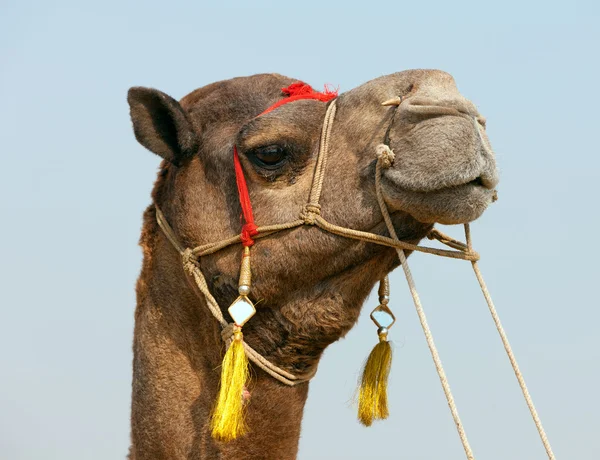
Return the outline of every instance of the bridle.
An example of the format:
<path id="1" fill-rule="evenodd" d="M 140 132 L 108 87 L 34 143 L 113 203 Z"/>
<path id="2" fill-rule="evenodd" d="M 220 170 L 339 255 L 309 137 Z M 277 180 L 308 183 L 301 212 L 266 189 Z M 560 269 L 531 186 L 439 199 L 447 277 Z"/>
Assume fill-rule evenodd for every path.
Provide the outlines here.
<path id="1" fill-rule="evenodd" d="M 221 336 L 228 346 L 236 341 L 241 342 L 246 357 L 265 372 L 283 384 L 293 386 L 307 382 L 316 374 L 316 365 L 308 373 L 297 375 L 286 371 L 268 360 L 242 339 L 241 328 L 252 315 L 239 322 L 230 323 L 225 318 L 220 307 L 209 289 L 199 264 L 199 258 L 215 253 L 230 246 L 241 243 L 244 248 L 240 270 L 239 299 L 248 296 L 251 287 L 250 248 L 257 239 L 265 238 L 282 231 L 304 226 L 314 226 L 338 236 L 389 247 L 396 250 L 409 285 L 410 291 L 447 400 L 468 460 L 474 459 L 443 368 L 406 260 L 405 251 L 413 251 L 470 261 L 506 350 L 549 458 L 554 459 L 552 451 L 497 313 L 478 267 L 479 254 L 472 249 L 469 225 L 465 224 L 466 243 L 454 239 L 433 228 L 428 234 L 427 238 L 436 240 L 453 249 L 441 249 L 418 245 L 400 240 L 395 231 L 381 188 L 381 170 L 391 167 L 394 161 L 394 154 L 389 145 L 389 133 L 395 112 L 404 101 L 400 97 L 384 102 L 394 112 L 382 143 L 376 147 L 375 187 L 378 203 L 390 237 L 340 226 L 330 222 L 322 216 L 320 201 L 325 175 L 332 129 L 336 113 L 336 92 L 317 93 L 305 84 L 299 92 L 279 101 L 260 115 L 267 113 L 288 102 L 304 99 L 314 99 L 329 103 L 323 123 L 315 168 L 308 201 L 301 209 L 297 219 L 284 223 L 256 226 L 244 175 L 236 147 L 233 153 L 236 178 L 242 211 L 245 222 L 240 233 L 219 241 L 204 244 L 194 248 L 187 248 L 182 245 L 160 209 L 155 203 L 157 222 L 166 237 L 181 256 L 184 270 L 188 274 L 204 297 L 210 312 L 222 327 Z M 484 148 L 488 149 L 476 120 L 474 120 L 475 128 Z M 380 301 L 386 297 L 380 287 Z M 387 277 L 382 282 L 382 286 L 388 286 Z"/>
<path id="2" fill-rule="evenodd" d="M 336 112 L 336 101 L 332 100 L 328 107 L 325 115 L 315 169 L 308 201 L 301 210 L 297 219 L 284 223 L 256 226 L 249 200 L 247 188 L 236 147 L 234 147 L 234 161 L 237 183 L 245 222 L 240 233 L 222 240 L 191 248 L 185 248 L 180 242 L 159 207 L 155 204 L 157 222 L 167 238 L 182 257 L 184 269 L 194 280 L 196 285 L 207 300 L 210 311 L 223 328 L 222 336 L 225 341 L 232 340 L 234 324 L 228 322 L 224 317 L 221 309 L 208 289 L 206 281 L 199 266 L 198 259 L 233 245 L 241 243 L 246 248 L 252 247 L 257 239 L 265 238 L 282 231 L 302 226 L 315 226 L 335 235 L 403 250 L 422 252 L 452 258 L 473 261 L 479 260 L 479 255 L 462 243 L 433 229 L 427 237 L 436 239 L 456 250 L 447 250 L 417 245 L 397 239 L 359 230 L 339 226 L 329 222 L 321 214 L 320 200 L 329 150 L 329 142 Z M 259 367 L 284 384 L 292 386 L 309 380 L 315 375 L 314 371 L 307 375 L 295 376 L 273 364 L 259 354 L 244 342 L 248 357 Z M 389 214 L 381 193 L 380 178 L 382 169 L 392 166 L 394 153 L 387 145 L 382 144 L 377 147 L 376 186 L 379 205 L 384 216 Z"/>

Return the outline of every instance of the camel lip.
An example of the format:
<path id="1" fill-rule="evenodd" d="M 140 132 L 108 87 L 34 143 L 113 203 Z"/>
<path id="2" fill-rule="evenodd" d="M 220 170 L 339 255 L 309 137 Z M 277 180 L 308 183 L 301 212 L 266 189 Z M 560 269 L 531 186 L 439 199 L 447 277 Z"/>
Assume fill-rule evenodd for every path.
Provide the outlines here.
<path id="1" fill-rule="evenodd" d="M 474 165 L 464 165 L 459 168 L 452 167 L 446 171 L 438 169 L 429 171 L 421 171 L 416 175 L 422 179 L 416 180 L 400 165 L 383 170 L 381 175 L 382 185 L 404 191 L 423 194 L 439 192 L 445 190 L 449 190 L 467 185 L 475 185 L 490 190 L 494 189 L 499 183 L 499 177 L 498 172 L 493 164 L 485 163 Z"/>
<path id="2" fill-rule="evenodd" d="M 405 211 L 421 223 L 437 223 L 450 225 L 470 222 L 478 218 L 496 198 L 496 190 L 485 185 L 476 178 L 461 185 L 443 188 L 433 191 L 423 192 L 413 191 L 395 186 L 388 186 L 383 189 L 385 198 L 390 211 L 394 210 Z"/>
<path id="3" fill-rule="evenodd" d="M 424 195 L 433 195 L 458 189 L 464 189 L 470 187 L 479 187 L 491 192 L 494 191 L 498 183 L 498 179 L 493 177 L 488 177 L 484 174 L 480 174 L 470 179 L 460 183 L 427 190 L 422 190 L 414 189 L 396 184 L 394 180 L 389 178 L 385 178 L 388 183 L 388 185 L 400 191 Z"/>
<path id="4" fill-rule="evenodd" d="M 493 182 L 478 175 L 477 177 L 469 181 L 454 185 L 439 188 L 426 191 L 421 191 L 406 189 L 404 190 L 415 193 L 428 194 L 436 194 L 458 189 L 474 188 L 478 188 L 485 189 L 491 191 L 494 189 L 495 185 Z"/>
<path id="5" fill-rule="evenodd" d="M 489 190 L 494 190 L 497 184 L 497 180 L 490 179 L 481 175 L 463 185 L 471 185 L 480 186 L 485 188 Z"/>
<path id="6" fill-rule="evenodd" d="M 418 194 L 424 196 L 431 197 L 440 196 L 448 193 L 457 192 L 466 193 L 464 192 L 475 193 L 482 193 L 486 195 L 492 195 L 495 191 L 495 183 L 492 183 L 483 179 L 480 176 L 475 179 L 461 184 L 445 187 L 428 191 L 416 191 L 399 187 L 398 188 L 399 191 L 404 191 L 413 194 Z"/>

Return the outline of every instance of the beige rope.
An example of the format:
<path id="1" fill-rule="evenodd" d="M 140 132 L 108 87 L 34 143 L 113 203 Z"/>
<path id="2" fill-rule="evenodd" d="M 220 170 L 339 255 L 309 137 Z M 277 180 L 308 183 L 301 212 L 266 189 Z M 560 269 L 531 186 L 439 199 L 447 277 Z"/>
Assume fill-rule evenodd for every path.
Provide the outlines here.
<path id="1" fill-rule="evenodd" d="M 228 325 L 228 323 L 225 319 L 218 304 L 210 292 L 204 276 L 202 272 L 199 268 L 190 249 L 186 249 L 182 255 L 182 259 L 184 270 L 192 276 L 197 286 L 204 295 L 207 301 L 209 309 L 213 315 L 219 322 L 224 327 Z"/>
<path id="2" fill-rule="evenodd" d="M 361 231 L 337 226 L 330 223 L 320 216 L 315 216 L 315 225 L 331 233 L 349 238 L 382 245 L 395 248 L 421 252 L 446 257 L 464 260 L 479 260 L 479 254 L 473 251 L 467 252 L 446 250 L 434 248 L 419 246 L 399 240 Z"/>
<path id="3" fill-rule="evenodd" d="M 477 263 L 476 261 L 472 261 L 472 266 L 493 319 L 518 382 L 544 447 L 550 460 L 556 460 L 545 431 L 527 387 L 523 376 L 521 372 L 502 324 Z M 471 238 L 469 225 L 465 223 L 465 235 L 468 247 L 471 247 Z"/>
<path id="4" fill-rule="evenodd" d="M 329 140 L 337 108 L 335 99 L 327 108 L 320 141 L 320 149 L 310 194 L 309 197 L 309 205 L 320 207 L 319 203 L 324 179 L 324 175 L 327 159 Z"/>
<path id="5" fill-rule="evenodd" d="M 425 315 L 406 257 L 402 249 L 396 248 L 397 253 L 406 277 L 411 295 L 429 348 L 446 398 L 463 447 L 468 460 L 474 460 L 474 456 L 461 421 L 458 412 L 448 381 Z M 392 163 L 380 156 L 376 165 L 376 187 L 377 199 L 385 222 L 389 232 L 393 239 L 399 241 L 388 211 L 381 189 L 380 183 L 382 162 L 388 165 Z"/>
<path id="6" fill-rule="evenodd" d="M 522 392 L 543 445 L 550 460 L 556 460 L 547 436 L 532 399 L 523 376 L 521 372 L 509 341 L 501 322 L 498 314 L 476 261 L 471 261 L 473 269 L 502 342 Z M 493 155 L 489 145 L 485 140 L 481 130 L 481 124 L 473 117 L 473 123 L 481 144 L 489 156 Z M 467 250 L 471 250 L 472 243 L 469 223 L 464 225 Z"/>
<path id="7" fill-rule="evenodd" d="M 156 205 L 155 208 L 157 222 L 165 235 L 169 241 L 180 254 L 183 254 L 184 248 L 179 242 L 176 236 L 167 221 L 164 215 L 160 209 Z"/>
<path id="8" fill-rule="evenodd" d="M 193 254 L 198 257 L 200 257 L 214 253 L 224 248 L 241 242 L 241 238 L 240 234 L 219 242 L 206 244 L 192 249 Z M 305 224 L 303 220 L 298 219 L 298 220 L 287 223 L 257 227 L 258 234 L 253 236 L 254 240 L 269 236 L 280 231 L 291 229 Z"/>
<path id="9" fill-rule="evenodd" d="M 444 234 L 436 229 L 432 229 L 427 236 L 428 239 L 436 239 L 446 245 L 454 248 L 461 251 L 471 251 L 466 244 L 458 240 L 452 238 Z"/>

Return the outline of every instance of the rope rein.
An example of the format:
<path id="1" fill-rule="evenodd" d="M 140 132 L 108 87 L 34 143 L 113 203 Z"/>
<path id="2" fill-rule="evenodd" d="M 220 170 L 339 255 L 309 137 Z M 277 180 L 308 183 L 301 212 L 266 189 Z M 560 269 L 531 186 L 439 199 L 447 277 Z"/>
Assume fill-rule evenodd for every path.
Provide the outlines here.
<path id="1" fill-rule="evenodd" d="M 474 456 L 470 446 L 463 426 L 440 358 L 419 297 L 413 277 L 407 262 L 406 256 L 403 250 L 396 248 L 397 254 L 404 272 L 420 323 L 424 332 L 425 338 L 428 346 L 449 407 L 463 447 L 468 460 L 473 460 Z M 381 172 L 382 167 L 390 167 L 394 158 L 386 158 L 383 152 L 379 157 L 376 167 L 376 189 L 377 199 L 388 230 L 394 240 L 398 240 L 397 234 L 392 222 L 382 193 L 380 184 Z"/>
<path id="2" fill-rule="evenodd" d="M 227 322 L 217 302 L 209 290 L 206 280 L 200 268 L 198 259 L 240 242 L 246 246 L 254 244 L 254 240 L 264 238 L 279 232 L 306 225 L 312 225 L 335 235 L 394 248 L 402 266 L 427 343 L 467 459 L 474 460 L 474 456 L 461 421 L 450 387 L 411 274 L 404 251 L 408 250 L 457 259 L 470 261 L 511 364 L 549 459 L 555 460 L 551 447 L 497 313 L 478 266 L 479 254 L 473 250 L 469 224 L 464 224 L 466 244 L 452 238 L 433 228 L 426 237 L 434 239 L 453 249 L 447 250 L 421 246 L 405 242 L 399 239 L 393 226 L 381 188 L 382 169 L 389 168 L 394 162 L 394 153 L 385 143 L 376 147 L 377 159 L 375 177 L 375 186 L 378 203 L 389 233 L 390 237 L 338 226 L 327 221 L 321 214 L 320 197 L 322 191 L 329 149 L 329 143 L 336 111 L 336 103 L 334 99 L 327 108 L 322 130 L 318 155 L 308 202 L 301 211 L 297 220 L 285 223 L 257 227 L 246 219 L 246 225 L 251 224 L 242 234 L 193 248 L 183 248 L 159 207 L 155 205 L 157 222 L 167 238 L 181 256 L 184 270 L 192 279 L 206 300 L 209 311 L 222 326 L 222 339 L 228 344 L 234 339 L 235 325 Z M 308 382 L 316 373 L 316 365 L 308 374 L 294 375 L 277 366 L 257 352 L 244 341 L 244 350 L 249 360 L 281 383 L 292 386 Z M 483 147 L 489 151 L 489 147 L 483 139 L 478 123 L 474 120 L 475 127 Z M 236 168 L 242 169 L 235 149 Z"/>

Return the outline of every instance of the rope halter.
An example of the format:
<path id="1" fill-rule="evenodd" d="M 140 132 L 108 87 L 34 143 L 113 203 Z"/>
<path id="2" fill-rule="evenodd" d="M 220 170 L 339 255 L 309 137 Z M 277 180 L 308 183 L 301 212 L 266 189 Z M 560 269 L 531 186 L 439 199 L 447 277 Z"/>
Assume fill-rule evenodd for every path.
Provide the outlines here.
<path id="1" fill-rule="evenodd" d="M 181 255 L 184 270 L 193 280 L 205 298 L 209 310 L 222 327 L 222 339 L 229 346 L 222 365 L 221 386 L 212 421 L 212 433 L 215 438 L 226 441 L 232 440 L 248 432 L 243 418 L 244 406 L 242 395 L 245 389 L 247 359 L 284 385 L 293 386 L 308 382 L 316 374 L 316 365 L 310 372 L 300 375 L 290 373 L 266 359 L 243 340 L 242 326 L 257 312 L 248 296 L 251 288 L 250 249 L 258 239 L 267 237 L 276 233 L 305 225 L 316 226 L 325 231 L 343 237 L 394 248 L 402 265 L 425 336 L 467 459 L 474 459 L 422 306 L 405 255 L 405 250 L 427 253 L 471 262 L 543 443 L 550 460 L 555 458 L 507 339 L 478 267 L 479 254 L 472 249 L 469 225 L 465 223 L 466 244 L 433 229 L 428 233 L 427 238 L 437 240 L 452 249 L 441 249 L 417 245 L 400 240 L 397 236 L 384 199 L 381 186 L 382 169 L 390 168 L 394 162 L 395 155 L 390 147 L 387 132 L 383 142 L 376 147 L 375 189 L 378 203 L 389 233 L 390 237 L 339 226 L 329 222 L 322 216 L 320 200 L 325 174 L 333 123 L 336 113 L 336 91 L 317 92 L 304 83 L 299 82 L 281 90 L 287 97 L 278 101 L 259 115 L 266 114 L 287 103 L 305 99 L 311 99 L 329 103 L 323 123 L 318 154 L 308 202 L 301 208 L 298 219 L 284 223 L 257 226 L 254 219 L 251 202 L 237 148 L 233 146 L 233 157 L 236 180 L 244 222 L 240 234 L 218 241 L 191 248 L 183 247 L 156 203 L 155 205 L 157 222 L 168 240 Z M 389 298 L 389 283 L 386 276 L 380 283 L 380 306 L 373 311 L 372 318 L 379 326 L 378 333 L 380 341 L 369 357 L 362 380 L 369 375 L 369 363 L 373 357 L 373 368 L 388 366 L 371 379 L 371 384 L 363 385 L 367 394 L 364 399 L 373 402 L 374 408 L 359 409 L 359 419 L 368 426 L 373 419 L 387 417 L 386 382 L 378 382 L 382 376 L 388 378 L 390 356 L 386 347 L 388 331 L 395 319 L 387 306 Z M 221 308 L 211 293 L 198 263 L 198 258 L 214 253 L 240 242 L 244 249 L 240 271 L 239 296 L 228 309 L 235 322 L 230 323 L 224 318 Z M 375 318 L 375 312 L 388 311 L 393 321 L 386 327 L 382 327 Z M 382 103 L 395 112 L 403 101 L 401 96 Z M 483 147 L 489 149 L 481 134 L 479 125 L 474 119 L 474 125 Z M 363 400 L 362 388 L 360 406 Z"/>

